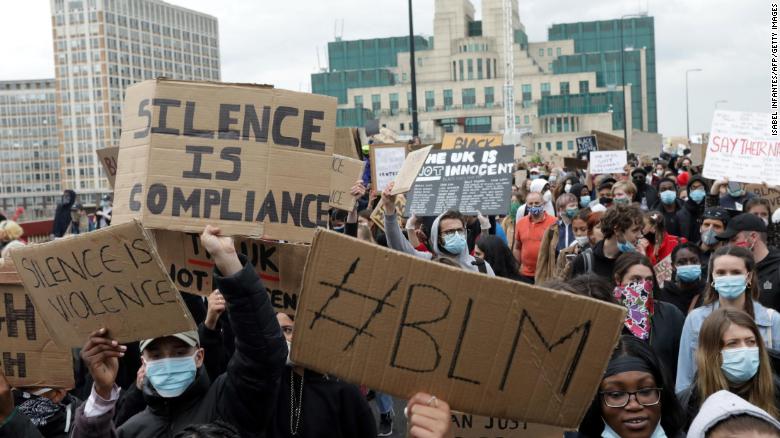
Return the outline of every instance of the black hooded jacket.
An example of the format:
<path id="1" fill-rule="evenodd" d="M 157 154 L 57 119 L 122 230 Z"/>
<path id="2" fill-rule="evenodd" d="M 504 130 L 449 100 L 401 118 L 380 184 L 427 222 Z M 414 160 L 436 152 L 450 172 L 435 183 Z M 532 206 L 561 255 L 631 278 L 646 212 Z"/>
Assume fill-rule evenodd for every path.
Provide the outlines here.
<path id="1" fill-rule="evenodd" d="M 676 212 L 676 216 L 681 233 L 678 237 L 684 237 L 691 242 L 699 242 L 701 237 L 700 232 L 700 221 L 705 209 L 705 203 L 706 197 L 699 203 L 694 202 L 690 197 L 691 187 L 692 183 L 698 181 L 704 184 L 704 190 L 709 194 L 709 187 L 703 177 L 696 175 L 691 178 L 687 185 L 688 199 L 683 203 L 683 207 Z"/>
<path id="2" fill-rule="evenodd" d="M 53 225 L 52 234 L 56 237 L 60 237 L 64 236 L 72 222 L 70 211 L 76 200 L 76 195 L 75 191 L 69 189 L 64 191 L 64 194 L 68 194 L 70 198 L 69 203 L 61 203 L 57 205 Z"/>
<path id="3" fill-rule="evenodd" d="M 225 372 L 219 376 L 211 383 L 204 365 L 198 369 L 195 380 L 182 395 L 174 398 L 163 398 L 153 389 L 147 378 L 144 383 L 143 396 L 147 406 L 144 411 L 132 417 L 117 430 L 113 431 L 111 425 L 112 411 L 97 417 L 84 417 L 82 406 L 78 411 L 73 437 L 171 437 L 187 426 L 208 423 L 220 419 L 236 426 L 242 437 L 264 437 L 274 408 L 287 354 L 287 347 L 268 296 L 259 277 L 244 255 L 239 255 L 244 269 L 229 277 L 224 277 L 215 269 L 214 283 L 226 298 L 230 321 L 235 333 L 236 347 Z"/>
<path id="4" fill-rule="evenodd" d="M 769 248 L 769 254 L 755 266 L 758 275 L 760 295 L 759 296 L 759 302 L 766 307 L 771 308 L 780 312 L 780 250 L 773 248 Z"/>

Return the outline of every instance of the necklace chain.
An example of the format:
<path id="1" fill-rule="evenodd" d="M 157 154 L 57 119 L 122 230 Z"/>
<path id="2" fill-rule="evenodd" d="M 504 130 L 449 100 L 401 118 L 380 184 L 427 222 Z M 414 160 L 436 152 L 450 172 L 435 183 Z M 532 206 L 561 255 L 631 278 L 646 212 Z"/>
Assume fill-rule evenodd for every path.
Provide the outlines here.
<path id="1" fill-rule="evenodd" d="M 295 381 L 296 375 L 295 371 L 291 367 L 291 392 L 290 423 L 290 430 L 292 435 L 297 435 L 298 433 L 300 424 L 302 407 L 302 399 L 303 393 L 304 379 L 302 376 L 301 379 L 299 394 L 297 400 L 297 405 L 296 407 Z"/>

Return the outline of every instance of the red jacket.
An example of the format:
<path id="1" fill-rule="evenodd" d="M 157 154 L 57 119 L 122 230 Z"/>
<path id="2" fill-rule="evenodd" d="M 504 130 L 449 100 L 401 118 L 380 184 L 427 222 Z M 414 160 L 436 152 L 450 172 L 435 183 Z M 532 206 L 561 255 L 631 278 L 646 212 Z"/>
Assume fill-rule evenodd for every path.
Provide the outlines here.
<path id="1" fill-rule="evenodd" d="M 664 232 L 663 239 L 657 257 L 654 254 L 655 247 L 654 242 L 650 242 L 646 249 L 646 255 L 654 266 L 672 253 L 673 249 L 681 243 L 685 243 L 688 241 L 683 237 L 678 237 Z"/>

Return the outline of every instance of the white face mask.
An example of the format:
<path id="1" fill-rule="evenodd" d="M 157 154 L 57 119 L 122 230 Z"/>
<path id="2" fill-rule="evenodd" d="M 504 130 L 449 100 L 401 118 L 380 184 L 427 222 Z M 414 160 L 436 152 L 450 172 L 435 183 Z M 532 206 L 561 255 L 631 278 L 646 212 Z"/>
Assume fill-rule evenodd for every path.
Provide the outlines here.
<path id="1" fill-rule="evenodd" d="M 287 355 L 286 364 L 288 366 L 295 366 L 295 364 L 291 359 L 290 357 L 292 348 L 291 341 L 288 340 L 287 343 L 288 351 Z"/>
<path id="2" fill-rule="evenodd" d="M 544 191 L 543 198 L 544 202 L 550 202 L 552 198 L 552 195 L 550 191 L 549 190 L 545 192 Z"/>
<path id="3" fill-rule="evenodd" d="M 589 238 L 586 234 L 586 236 L 579 236 L 575 237 L 576 242 L 581 246 L 584 246 L 588 244 L 589 242 Z"/>

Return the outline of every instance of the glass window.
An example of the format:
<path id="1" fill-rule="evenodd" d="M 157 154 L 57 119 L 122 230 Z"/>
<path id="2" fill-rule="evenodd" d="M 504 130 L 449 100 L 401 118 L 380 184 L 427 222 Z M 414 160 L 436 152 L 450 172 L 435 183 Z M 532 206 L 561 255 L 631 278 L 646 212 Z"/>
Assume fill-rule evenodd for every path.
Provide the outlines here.
<path id="1" fill-rule="evenodd" d="M 475 90 L 474 88 L 466 88 L 462 90 L 462 100 L 463 108 L 474 108 L 476 103 Z"/>
<path id="2" fill-rule="evenodd" d="M 377 94 L 372 94 L 371 98 L 372 100 L 372 110 L 375 114 L 379 112 L 381 109 L 381 95 Z"/>
<path id="3" fill-rule="evenodd" d="M 559 87 L 560 85 L 560 95 L 568 95 L 570 94 L 569 83 L 567 82 L 560 82 Z"/>
<path id="4" fill-rule="evenodd" d="M 443 98 L 445 110 L 448 110 L 452 108 L 453 104 L 453 97 L 452 90 L 450 89 L 447 89 L 443 90 Z"/>
<path id="5" fill-rule="evenodd" d="M 573 143 L 575 143 L 571 140 L 568 140 L 567 143 L 567 149 L 571 151 L 574 147 Z"/>
<path id="6" fill-rule="evenodd" d="M 561 56 L 562 49 L 559 47 L 557 48 L 556 49 L 556 54 L 557 56 Z"/>
<path id="7" fill-rule="evenodd" d="M 530 116 L 528 115 L 524 115 L 524 124 L 526 125 L 530 125 Z"/>
<path id="8" fill-rule="evenodd" d="M 539 56 L 542 57 L 544 56 L 544 48 L 540 48 L 539 51 Z"/>
<path id="9" fill-rule="evenodd" d="M 546 142 L 546 147 L 547 151 L 552 151 L 552 149 L 551 142 Z"/>
<path id="10" fill-rule="evenodd" d="M 550 84 L 548 83 L 542 83 L 541 86 L 541 95 L 542 97 L 549 96 L 550 94 Z"/>
<path id="11" fill-rule="evenodd" d="M 459 66 L 459 76 L 461 81 L 464 80 L 464 65 L 463 60 L 459 60 L 458 62 Z"/>
<path id="12" fill-rule="evenodd" d="M 493 106 L 494 102 L 494 87 L 485 87 L 484 91 L 485 95 L 485 106 L 489 108 Z"/>
<path id="13" fill-rule="evenodd" d="M 487 79 L 491 79 L 491 66 L 490 59 L 486 59 L 487 78 Z"/>
<path id="14" fill-rule="evenodd" d="M 425 107 L 426 111 L 432 111 L 435 105 L 435 102 L 434 91 L 430 90 L 426 90 L 425 93 Z"/>
<path id="15" fill-rule="evenodd" d="M 389 98 L 390 96 L 390 109 L 391 115 L 397 115 L 399 110 L 399 100 L 398 102 L 399 97 L 398 93 L 390 93 Z"/>
<path id="16" fill-rule="evenodd" d="M 522 101 L 525 102 L 530 102 L 532 99 L 532 93 L 531 84 L 523 84 L 522 87 Z"/>
<path id="17" fill-rule="evenodd" d="M 561 141 L 556 141 L 556 150 L 558 151 L 562 151 L 563 149 L 563 142 Z"/>
<path id="18" fill-rule="evenodd" d="M 477 79 L 479 80 L 483 79 L 483 59 L 479 58 L 478 60 L 477 58 Z"/>
<path id="19" fill-rule="evenodd" d="M 589 91 L 589 84 L 587 80 L 583 81 L 579 81 L 579 90 L 580 94 L 588 93 Z"/>
<path id="20" fill-rule="evenodd" d="M 467 69 L 468 73 L 467 76 L 469 80 L 472 80 L 474 77 L 473 65 L 473 61 L 472 59 L 468 59 L 467 62 Z"/>
<path id="21" fill-rule="evenodd" d="M 357 108 L 363 108 L 363 96 L 354 96 L 354 107 Z"/>
<path id="22" fill-rule="evenodd" d="M 412 94 L 411 92 L 407 92 L 407 114 L 411 114 L 412 104 Z"/>
<path id="23" fill-rule="evenodd" d="M 547 56 L 553 56 L 553 54 L 552 47 L 548 47 L 547 50 Z"/>

